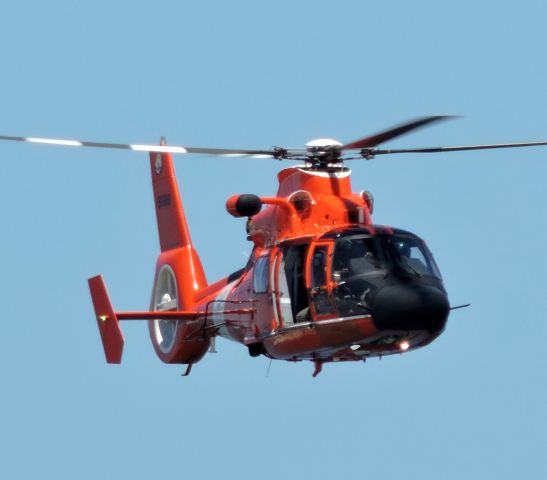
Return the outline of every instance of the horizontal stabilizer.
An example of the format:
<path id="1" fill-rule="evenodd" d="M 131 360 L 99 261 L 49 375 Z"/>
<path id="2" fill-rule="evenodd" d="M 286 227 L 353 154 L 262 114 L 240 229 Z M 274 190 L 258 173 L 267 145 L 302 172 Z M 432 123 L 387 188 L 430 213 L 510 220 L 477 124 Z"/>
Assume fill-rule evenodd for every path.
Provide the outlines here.
<path id="1" fill-rule="evenodd" d="M 115 314 L 112 307 L 102 276 L 99 275 L 88 280 L 93 304 L 107 362 L 110 363 L 121 363 L 124 344 L 124 337 L 119 325 L 118 319 Z"/>
<path id="2" fill-rule="evenodd" d="M 211 327 L 204 327 L 208 316 L 213 312 L 175 310 L 155 311 L 115 312 L 110 301 L 102 276 L 98 275 L 88 280 L 93 304 L 107 362 L 120 364 L 122 358 L 124 343 L 124 339 L 119 322 L 127 320 L 167 320 L 183 322 L 188 322 L 199 321 L 205 330 Z M 255 310 L 251 308 L 238 308 L 215 311 L 215 314 L 231 315 L 252 314 Z"/>

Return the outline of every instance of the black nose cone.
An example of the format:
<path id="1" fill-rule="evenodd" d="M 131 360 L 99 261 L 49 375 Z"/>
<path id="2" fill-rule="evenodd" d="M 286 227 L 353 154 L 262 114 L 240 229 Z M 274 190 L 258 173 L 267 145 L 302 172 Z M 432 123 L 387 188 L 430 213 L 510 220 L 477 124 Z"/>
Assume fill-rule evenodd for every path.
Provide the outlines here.
<path id="1" fill-rule="evenodd" d="M 427 330 L 431 332 L 444 329 L 449 312 L 449 302 L 445 292 L 433 286 L 415 285 L 391 285 L 379 289 L 373 299 L 372 303 L 373 319 L 377 328 L 388 330 Z"/>

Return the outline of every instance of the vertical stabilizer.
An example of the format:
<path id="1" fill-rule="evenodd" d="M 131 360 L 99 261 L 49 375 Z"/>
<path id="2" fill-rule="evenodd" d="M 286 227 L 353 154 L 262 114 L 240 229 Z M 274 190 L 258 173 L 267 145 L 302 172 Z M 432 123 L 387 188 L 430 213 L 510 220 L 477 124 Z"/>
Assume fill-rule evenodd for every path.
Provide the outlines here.
<path id="1" fill-rule="evenodd" d="M 191 241 L 174 170 L 172 155 L 169 153 L 150 153 L 150 158 L 153 189 L 161 250 L 164 251 L 191 245 Z M 165 144 L 163 138 L 161 144 Z"/>
<path id="2" fill-rule="evenodd" d="M 157 261 L 156 270 L 151 306 L 151 310 L 156 311 L 183 310 L 192 312 L 196 307 L 195 301 L 196 293 L 205 288 L 207 284 L 200 259 L 192 244 L 175 174 L 172 156 L 170 153 L 159 153 L 155 152 L 150 154 L 151 173 L 161 252 Z M 180 363 L 191 364 L 197 362 L 206 352 L 209 346 L 209 338 L 204 336 L 196 338 L 188 336 L 197 329 L 201 328 L 200 324 L 190 326 L 186 323 L 175 320 L 163 320 L 157 319 L 149 321 L 149 330 L 154 347 L 159 358 L 166 363 Z M 163 138 L 161 144 L 165 145 Z"/>
<path id="3" fill-rule="evenodd" d="M 206 280 L 199 257 L 192 244 L 188 226 L 176 178 L 172 155 L 168 153 L 162 153 L 152 152 L 150 156 L 150 160 L 153 190 L 161 252 L 157 267 L 157 275 L 163 263 L 169 263 L 174 272 L 180 288 L 179 293 L 179 308 L 191 309 L 193 305 L 194 294 L 199 290 L 207 286 Z M 166 145 L 163 138 L 160 145 Z"/>

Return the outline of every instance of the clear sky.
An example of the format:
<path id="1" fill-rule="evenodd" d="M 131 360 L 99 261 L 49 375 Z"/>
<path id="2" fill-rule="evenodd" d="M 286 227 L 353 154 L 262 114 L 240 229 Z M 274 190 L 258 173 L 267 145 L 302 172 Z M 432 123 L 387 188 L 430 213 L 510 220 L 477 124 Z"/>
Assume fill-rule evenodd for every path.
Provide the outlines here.
<path id="1" fill-rule="evenodd" d="M 146 154 L 2 143 L 0 147 L 1 299 L 0 479 L 290 478 L 547 479 L 547 225 L 546 208 L 547 148 L 422 156 L 399 156 L 352 164 L 354 190 L 370 189 L 376 197 L 374 221 L 411 230 L 427 240 L 436 257 L 453 305 L 472 302 L 472 308 L 451 313 L 446 331 L 435 343 L 417 352 L 361 363 L 325 366 L 322 375 L 312 380 L 312 364 L 274 362 L 267 378 L 268 359 L 250 358 L 243 347 L 221 340 L 187 378 L 180 378 L 181 367 L 162 364 L 154 354 L 145 324 L 124 325 L 126 348 L 122 366 L 106 366 L 87 288 L 87 278 L 102 272 L 117 310 L 147 309 L 158 246 Z M 547 4 L 541 1 L 285 1 L 53 1 L 4 2 L 0 19 L 0 134 L 153 144 L 164 134 L 170 143 L 194 146 L 268 148 L 274 145 L 301 147 L 311 139 L 325 136 L 348 141 L 424 114 L 460 114 L 462 118 L 409 135 L 387 146 L 414 147 L 547 139 L 547 64 L 545 60 Z M 223 203 L 233 193 L 275 194 L 280 163 L 273 161 L 186 157 L 177 158 L 177 171 L 195 245 L 211 281 L 241 267 L 250 248 L 244 234 L 244 221 L 228 216 Z"/>

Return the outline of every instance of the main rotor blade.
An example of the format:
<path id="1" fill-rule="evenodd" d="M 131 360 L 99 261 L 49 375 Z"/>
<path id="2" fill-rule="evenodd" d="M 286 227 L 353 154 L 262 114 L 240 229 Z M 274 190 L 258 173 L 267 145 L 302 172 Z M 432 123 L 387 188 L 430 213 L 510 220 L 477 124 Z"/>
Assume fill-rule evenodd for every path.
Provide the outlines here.
<path id="1" fill-rule="evenodd" d="M 423 117 L 400 125 L 387 130 L 383 131 L 371 136 L 365 137 L 342 146 L 341 150 L 357 149 L 370 148 L 405 134 L 411 131 L 425 126 L 429 124 L 453 118 L 456 118 L 453 116 L 442 115 L 444 116 L 433 116 Z"/>
<path id="2" fill-rule="evenodd" d="M 438 153 L 459 151 L 480 150 L 490 149 L 513 148 L 536 146 L 543 146 L 547 145 L 547 141 L 538 141 L 534 142 L 511 143 L 501 144 L 488 144 L 480 145 L 460 146 L 438 147 L 421 148 L 401 149 L 362 149 L 362 156 L 371 156 L 387 154 L 414 153 Z"/>
<path id="3" fill-rule="evenodd" d="M 280 156 L 283 152 L 279 150 L 224 149 L 212 148 L 190 147 L 164 145 L 128 144 L 98 142 L 34 137 L 0 136 L 0 141 L 13 141 L 62 146 L 103 148 L 114 149 L 124 149 L 145 152 L 174 153 L 182 154 L 187 153 L 191 153 L 211 155 L 244 156 L 273 157 Z"/>

